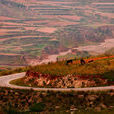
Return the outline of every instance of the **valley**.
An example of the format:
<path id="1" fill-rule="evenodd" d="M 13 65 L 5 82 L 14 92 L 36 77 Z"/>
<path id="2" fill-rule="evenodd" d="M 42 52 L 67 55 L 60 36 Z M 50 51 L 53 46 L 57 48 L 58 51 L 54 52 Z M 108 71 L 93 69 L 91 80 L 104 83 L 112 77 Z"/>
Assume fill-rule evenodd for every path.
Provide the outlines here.
<path id="1" fill-rule="evenodd" d="M 91 53 L 92 55 L 96 54 L 97 55 L 102 54 L 114 47 L 114 39 L 109 39 L 105 40 L 105 42 L 95 45 L 84 46 L 80 46 L 77 48 L 75 48 L 81 51 L 84 50 L 82 51 L 87 51 Z"/>
<path id="2" fill-rule="evenodd" d="M 59 53 L 64 52 L 82 45 L 98 44 L 103 42 L 107 39 L 114 38 L 114 15 L 113 17 L 114 7 L 113 9 L 114 4 L 113 0 L 106 1 L 104 0 L 86 0 L 86 2 L 83 0 L 60 0 L 62 1 L 56 0 L 28 0 L 30 1 L 22 0 L 0 0 L 0 58 L 1 60 L 0 65 L 7 66 L 25 66 L 29 64 L 27 61 L 31 61 L 31 64 L 33 60 L 40 62 L 47 56 L 59 55 Z M 11 58 L 17 58 L 17 61 L 14 59 Z M 94 53 L 101 53 L 101 51 Z"/>
<path id="3" fill-rule="evenodd" d="M 114 112 L 114 47 L 114 0 L 0 0 L 0 114 L 15 114 L 19 113 L 32 114 L 32 113 L 51 114 L 65 113 L 72 114 L 95 114 L 100 113 L 105 114 L 109 114 Z"/>
<path id="4" fill-rule="evenodd" d="M 114 39 L 109 39 L 105 40 L 105 42 L 98 44 L 94 45 L 96 44 L 85 46 L 80 46 L 76 48 L 69 49 L 68 51 L 62 52 L 61 52 L 57 54 L 50 55 L 45 58 L 44 59 L 39 61 L 40 60 L 35 59 L 31 59 L 31 61 L 28 60 L 28 63 L 33 66 L 42 64 L 46 64 L 50 62 L 56 62 L 57 60 L 57 58 L 62 58 L 66 60 L 70 58 L 67 57 L 68 54 L 70 57 L 71 58 L 77 56 L 77 58 L 82 57 L 80 56 L 84 57 L 84 54 L 82 52 L 89 52 L 91 55 L 96 55 L 103 54 L 108 51 L 114 47 Z M 78 53 L 79 53 L 80 51 L 80 55 L 79 57 L 75 54 Z M 85 56 L 89 56 L 89 54 L 87 54 L 89 53 L 85 54 Z M 77 50 L 76 51 L 74 54 L 73 50 Z M 59 59 L 61 60 L 63 59 Z M 113 53 L 112 54 L 113 56 Z"/>

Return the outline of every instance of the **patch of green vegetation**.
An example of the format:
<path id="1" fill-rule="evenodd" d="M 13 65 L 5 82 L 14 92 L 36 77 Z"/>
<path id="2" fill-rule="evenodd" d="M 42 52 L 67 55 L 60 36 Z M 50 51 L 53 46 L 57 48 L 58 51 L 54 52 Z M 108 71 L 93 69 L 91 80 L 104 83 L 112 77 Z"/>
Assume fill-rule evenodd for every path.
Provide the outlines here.
<path id="1" fill-rule="evenodd" d="M 8 75 L 18 73 L 25 72 L 30 68 L 28 67 L 21 67 L 23 68 L 18 68 L 7 70 L 0 71 L 0 76 Z"/>
<path id="2" fill-rule="evenodd" d="M 40 112 L 44 111 L 45 105 L 44 103 L 40 102 L 41 103 L 34 104 L 34 105 L 30 107 L 30 111 L 35 112 Z"/>
<path id="3" fill-rule="evenodd" d="M 108 72 L 105 72 L 103 75 L 104 78 L 109 80 L 109 81 L 114 83 L 114 71 L 112 70 Z"/>
<path id="4" fill-rule="evenodd" d="M 23 86 L 29 86 L 30 88 L 29 84 L 27 84 L 23 83 L 23 78 L 19 78 L 21 79 L 13 80 L 11 81 L 10 84 Z"/>

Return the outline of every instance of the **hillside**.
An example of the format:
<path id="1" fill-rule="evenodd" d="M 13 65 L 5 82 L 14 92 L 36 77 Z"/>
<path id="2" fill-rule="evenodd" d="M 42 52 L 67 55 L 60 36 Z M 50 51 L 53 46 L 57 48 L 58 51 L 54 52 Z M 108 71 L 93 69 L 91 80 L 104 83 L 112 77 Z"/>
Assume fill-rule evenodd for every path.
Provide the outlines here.
<path id="1" fill-rule="evenodd" d="M 79 46 L 79 45 L 83 44 L 88 45 L 86 44 L 98 43 L 102 42 L 107 39 L 112 38 L 114 38 L 114 28 L 113 24 L 111 27 L 111 25 L 96 27 L 94 25 L 92 26 L 74 25 L 70 26 L 68 26 L 65 28 L 61 30 L 56 32 L 55 35 L 61 42 L 59 43 L 62 43 L 64 46 L 72 48 L 73 47 Z"/>
<path id="2" fill-rule="evenodd" d="M 114 91 L 98 92 L 62 92 L 44 91 L 46 92 L 27 90 L 18 90 L 6 88 L 0 88 L 0 96 L 1 94 L 0 101 L 0 112 L 3 113 L 8 113 L 10 112 L 11 114 L 14 113 L 50 113 L 54 114 L 63 113 L 70 113 L 87 114 L 94 114 L 98 113 L 102 114 L 106 113 L 113 114 L 114 110 L 114 103 L 112 99 L 114 98 Z M 9 106 L 8 104 L 10 104 L 10 108 Z M 18 106 L 17 104 L 18 102 Z"/>
<path id="3" fill-rule="evenodd" d="M 114 48 L 109 49 L 111 50 L 106 51 L 106 55 L 107 54 L 113 55 L 114 53 Z"/>
<path id="4" fill-rule="evenodd" d="M 5 62 L 6 61 L 9 61 L 8 64 L 14 66 L 16 61 L 14 59 L 14 63 L 10 64 L 12 60 L 8 59 L 7 55 L 11 54 L 15 56 L 16 55 L 18 59 L 22 55 L 29 61 L 37 60 L 40 61 L 46 57 L 44 56 L 47 56 L 68 50 L 69 48 L 76 47 L 80 45 L 85 45 L 98 43 L 102 42 L 106 39 L 113 38 L 114 36 L 114 32 L 113 34 L 114 28 L 114 18 L 113 14 L 114 10 L 114 1 L 112 0 L 107 0 L 109 1 L 103 0 L 60 0 L 28 0 L 30 1 L 22 0 L 0 0 L 0 51 L 1 55 L 0 59 Z M 6 55 L 6 60 L 3 57 L 3 55 Z M 22 67 L 26 63 L 21 63 Z M 23 59 L 18 60 L 23 62 Z M 26 65 L 29 64 L 27 61 Z M 0 64 L 5 65 L 5 64 L 0 63 Z M 18 64 L 20 65 L 19 61 Z"/>
<path id="5" fill-rule="evenodd" d="M 27 11 L 26 6 L 22 4 L 18 3 L 14 1 L 8 0 L 0 0 L 0 16 L 3 16 L 1 17 L 6 16 L 3 18 L 7 17 L 14 18 L 16 19 L 17 17 L 17 19 L 20 18 L 18 19 L 23 18 L 31 16 L 29 11 Z"/>
<path id="6" fill-rule="evenodd" d="M 80 59 L 73 60 L 73 63 L 69 64 L 66 64 L 66 61 L 63 61 L 59 62 L 40 65 L 34 67 L 30 67 L 30 69 L 26 72 L 26 76 L 24 78 L 12 81 L 11 83 L 18 85 L 32 86 L 39 87 L 45 87 L 64 88 L 72 88 L 83 87 L 100 86 L 113 85 L 114 83 L 114 56 L 103 56 L 99 57 L 94 57 L 86 58 L 84 59 L 86 63 L 83 65 L 81 65 L 80 60 Z"/>

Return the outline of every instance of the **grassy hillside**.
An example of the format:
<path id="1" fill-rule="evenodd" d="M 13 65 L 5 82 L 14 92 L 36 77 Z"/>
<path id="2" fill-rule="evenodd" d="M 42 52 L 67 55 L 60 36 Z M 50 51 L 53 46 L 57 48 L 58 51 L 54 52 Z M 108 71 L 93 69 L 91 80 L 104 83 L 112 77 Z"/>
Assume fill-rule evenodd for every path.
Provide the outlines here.
<path id="1" fill-rule="evenodd" d="M 81 59 L 74 60 L 72 64 L 70 64 L 66 65 L 66 61 L 56 62 L 57 63 L 52 63 L 41 65 L 35 66 L 30 68 L 27 72 L 25 77 L 24 78 L 15 80 L 10 83 L 12 83 L 18 85 L 30 86 L 41 87 L 50 87 L 69 88 L 74 88 L 81 87 L 96 86 L 113 85 L 114 83 L 114 56 L 100 56 L 102 57 L 97 57 L 85 58 L 86 65 L 81 65 L 80 60 Z M 92 60 L 92 62 L 88 62 Z"/>
<path id="2" fill-rule="evenodd" d="M 110 71 L 114 69 L 114 57 L 108 58 L 107 56 L 107 59 L 105 59 L 101 57 L 100 61 L 99 59 L 94 60 L 94 58 L 85 59 L 86 63 L 85 65 L 80 65 L 80 59 L 75 60 L 74 59 L 73 64 L 66 65 L 66 61 L 59 62 L 55 63 L 51 63 L 46 65 L 45 64 L 43 65 L 39 65 L 34 67 L 33 66 L 31 70 L 35 72 L 39 72 L 45 74 L 49 74 L 55 76 L 62 76 L 70 74 L 77 75 L 89 75 L 93 74 L 94 75 L 101 74 L 107 71 L 107 70 L 111 70 Z M 93 62 L 92 63 L 88 63 L 89 60 L 93 60 Z"/>

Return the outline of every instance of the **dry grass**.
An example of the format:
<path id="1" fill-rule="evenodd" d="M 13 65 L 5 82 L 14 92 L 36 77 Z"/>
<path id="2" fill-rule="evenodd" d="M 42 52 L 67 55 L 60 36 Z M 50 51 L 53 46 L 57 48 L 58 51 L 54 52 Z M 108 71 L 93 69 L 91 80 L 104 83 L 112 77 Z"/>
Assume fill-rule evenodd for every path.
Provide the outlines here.
<path id="1" fill-rule="evenodd" d="M 87 63 L 85 65 L 80 65 L 79 60 L 74 61 L 73 64 L 66 65 L 66 61 L 59 62 L 47 64 L 46 66 L 46 64 L 42 65 L 39 65 L 31 68 L 30 70 L 34 72 L 38 72 L 42 74 L 48 74 L 52 76 L 65 76 L 69 74 L 70 75 L 80 75 L 82 76 L 87 75 L 85 76 L 89 75 L 87 76 L 92 75 L 100 75 L 104 76 L 105 74 L 105 73 L 109 72 L 108 76 L 109 75 L 111 75 L 111 78 L 114 78 L 113 75 L 113 73 L 112 73 L 114 70 L 114 57 L 110 58 L 105 58 L 104 56 L 103 59 L 99 59 L 101 58 L 103 57 L 98 57 L 100 58 L 98 59 L 96 59 L 96 57 L 95 60 L 94 60 L 94 57 L 93 59 L 91 57 L 91 59 L 89 58 L 88 60 L 93 60 L 93 62 L 91 63 Z M 86 59 L 86 63 L 87 62 L 87 61 Z"/>

